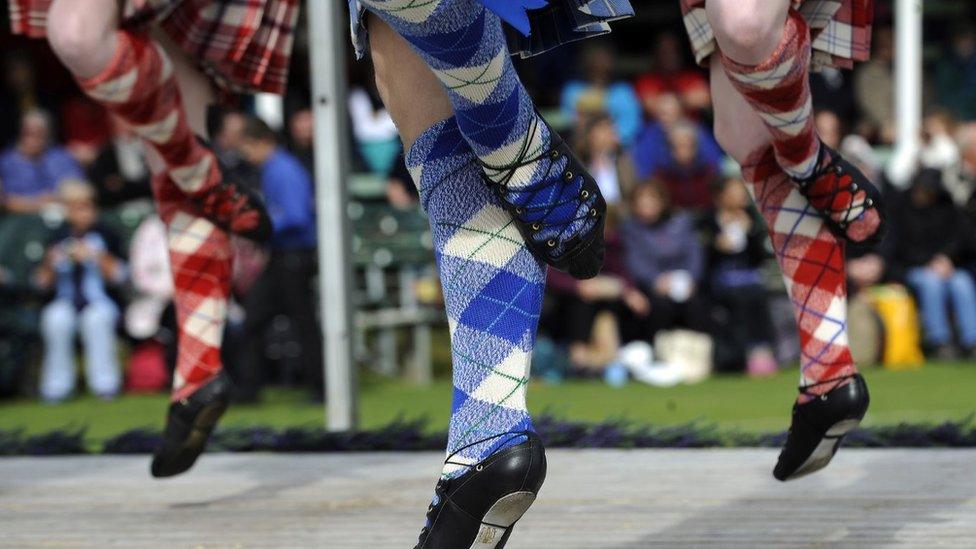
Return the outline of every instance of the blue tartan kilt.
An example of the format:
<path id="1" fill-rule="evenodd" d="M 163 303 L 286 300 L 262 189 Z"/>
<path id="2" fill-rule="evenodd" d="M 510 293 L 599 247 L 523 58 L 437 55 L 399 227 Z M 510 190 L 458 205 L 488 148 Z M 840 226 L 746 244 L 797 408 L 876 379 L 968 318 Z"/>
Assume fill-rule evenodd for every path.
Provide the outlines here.
<path id="1" fill-rule="evenodd" d="M 505 26 L 510 52 L 523 58 L 534 56 L 568 43 L 609 33 L 611 22 L 633 16 L 634 10 L 629 0 L 549 0 L 548 6 L 527 11 L 530 30 L 527 36 L 510 24 Z M 365 17 L 365 8 L 356 0 L 348 0 L 353 44 L 358 58 L 362 58 L 368 49 L 368 36 Z M 496 0 L 477 0 L 497 13 L 506 21 L 511 22 L 505 9 L 499 10 L 496 6 L 505 4 Z"/>

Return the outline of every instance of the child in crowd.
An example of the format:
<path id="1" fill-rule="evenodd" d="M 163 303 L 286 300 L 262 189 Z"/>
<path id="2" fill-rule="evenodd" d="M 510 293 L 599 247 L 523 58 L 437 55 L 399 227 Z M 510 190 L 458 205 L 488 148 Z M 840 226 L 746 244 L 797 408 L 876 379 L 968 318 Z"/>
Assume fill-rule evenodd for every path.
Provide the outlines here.
<path id="1" fill-rule="evenodd" d="M 761 269 L 762 264 L 767 257 L 765 230 L 750 209 L 750 198 L 743 182 L 736 178 L 729 178 L 717 184 L 713 212 L 703 220 L 703 233 L 707 249 L 709 279 L 707 284 L 717 312 L 722 316 L 723 333 L 716 335 L 716 343 L 725 343 L 726 353 L 719 353 L 726 358 L 718 362 L 741 365 L 744 361 L 749 376 L 765 376 L 776 372 L 777 364 L 772 349 L 772 324 Z"/>
<path id="2" fill-rule="evenodd" d="M 53 300 L 43 308 L 41 319 L 41 331 L 45 346 L 40 385 L 41 397 L 48 402 L 57 402 L 69 397 L 75 388 L 74 342 L 76 334 L 80 334 L 85 354 L 86 379 L 89 389 L 100 398 L 113 398 L 119 391 L 121 376 L 116 347 L 116 326 L 120 311 L 111 296 L 111 290 L 125 282 L 128 270 L 122 259 L 118 238 L 109 230 L 98 223 L 98 210 L 95 200 L 96 192 L 88 182 L 68 179 L 59 186 L 58 199 L 66 214 L 66 223 L 55 233 L 42 264 L 34 276 L 39 288 L 53 293 Z"/>

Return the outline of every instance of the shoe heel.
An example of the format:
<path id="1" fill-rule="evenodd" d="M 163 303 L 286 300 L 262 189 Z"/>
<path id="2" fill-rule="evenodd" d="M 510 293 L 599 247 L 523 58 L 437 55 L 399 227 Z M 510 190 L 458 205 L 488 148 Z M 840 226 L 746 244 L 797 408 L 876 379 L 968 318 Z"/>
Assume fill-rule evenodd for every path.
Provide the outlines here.
<path id="1" fill-rule="evenodd" d="M 523 491 L 509 494 L 496 501 L 485 515 L 475 540 L 469 549 L 502 549 L 512 526 L 521 518 L 534 502 L 537 496 L 533 492 Z"/>
<path id="2" fill-rule="evenodd" d="M 831 438 L 837 438 L 845 435 L 859 426 L 861 421 L 860 419 L 846 419 L 835 424 L 826 432 L 826 437 Z"/>

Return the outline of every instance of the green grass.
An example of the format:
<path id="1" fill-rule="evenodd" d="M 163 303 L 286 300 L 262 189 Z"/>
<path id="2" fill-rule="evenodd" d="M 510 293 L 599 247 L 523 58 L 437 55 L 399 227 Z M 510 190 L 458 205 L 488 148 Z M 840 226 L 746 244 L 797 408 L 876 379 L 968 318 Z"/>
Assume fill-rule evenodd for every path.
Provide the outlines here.
<path id="1" fill-rule="evenodd" d="M 592 422 L 615 418 L 660 425 L 699 421 L 727 429 L 755 432 L 780 430 L 786 428 L 797 375 L 792 369 L 769 379 L 753 380 L 740 376 L 718 376 L 700 384 L 661 390 L 633 382 L 618 390 L 597 382 L 575 381 L 557 385 L 532 384 L 529 391 L 530 408 L 535 415 L 546 412 L 564 419 Z M 865 373 L 872 391 L 872 405 L 866 424 L 885 425 L 906 422 L 922 423 L 964 419 L 976 411 L 973 389 L 976 385 L 976 363 L 933 363 L 920 370 L 900 372 L 873 369 Z M 86 396 L 54 407 L 23 399 L 0 404 L 0 430 L 23 429 L 31 435 L 69 426 L 87 428 L 89 442 L 97 442 L 115 434 L 137 427 L 160 427 L 167 401 L 164 395 L 126 396 L 112 402 L 102 402 Z M 397 418 L 426 418 L 431 430 L 445 430 L 449 416 L 450 382 L 439 380 L 427 389 L 400 382 L 370 380 L 364 383 L 360 393 L 361 424 L 365 428 L 379 427 Z M 228 413 L 223 424 L 236 426 L 255 425 L 274 427 L 322 425 L 323 407 L 306 401 L 302 393 L 275 388 L 265 392 L 265 402 L 255 406 L 235 406 Z"/>

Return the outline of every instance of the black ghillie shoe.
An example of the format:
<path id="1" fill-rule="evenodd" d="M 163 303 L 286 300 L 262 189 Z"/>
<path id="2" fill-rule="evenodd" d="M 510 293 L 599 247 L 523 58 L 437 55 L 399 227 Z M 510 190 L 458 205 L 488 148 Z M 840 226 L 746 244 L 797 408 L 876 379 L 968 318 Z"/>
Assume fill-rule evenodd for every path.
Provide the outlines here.
<path id="1" fill-rule="evenodd" d="M 215 186 L 207 191 L 193 197 L 206 218 L 223 230 L 259 243 L 268 241 L 272 234 L 272 223 L 263 199 L 259 192 L 244 184 L 228 180 L 228 171 L 213 153 L 213 158 L 217 160 L 221 178 Z M 200 143 L 208 149 L 212 150 L 209 144 L 201 138 Z"/>
<path id="2" fill-rule="evenodd" d="M 884 234 L 886 226 L 884 202 L 882 193 L 861 171 L 840 156 L 841 154 L 822 144 L 818 157 L 818 167 L 810 177 L 800 180 L 796 180 L 801 194 L 805 196 L 813 207 L 819 211 L 827 226 L 836 237 L 854 243 L 874 243 L 880 241 Z M 829 155 L 830 160 L 824 165 L 824 155 Z"/>
<path id="3" fill-rule="evenodd" d="M 190 469 L 205 448 L 211 433 L 217 422 L 226 410 L 229 402 L 231 385 L 225 373 L 221 373 L 187 398 L 172 403 L 168 411 L 163 443 L 154 454 L 151 466 L 152 477 L 161 478 L 175 476 Z"/>
<path id="4" fill-rule="evenodd" d="M 500 435 L 492 438 L 507 437 L 526 438 L 524 442 L 500 450 L 475 465 L 462 465 L 470 469 L 458 477 L 440 480 L 435 487 L 435 496 L 428 509 L 427 524 L 422 531 L 416 549 L 500 549 L 505 546 L 516 523 L 534 502 L 545 479 L 547 466 L 543 445 L 538 436 L 530 431 Z"/>
<path id="5" fill-rule="evenodd" d="M 548 150 L 531 151 L 532 143 L 528 142 L 537 132 L 535 126 L 528 132 L 527 142 L 523 143 L 518 162 L 503 166 L 493 166 L 482 162 L 484 180 L 512 216 L 529 249 L 536 258 L 579 279 L 595 278 L 602 267 L 605 253 L 604 232 L 606 204 L 596 182 L 569 147 L 555 131 L 549 128 L 550 142 Z M 525 185 L 513 185 L 513 181 L 527 166 L 535 166 L 542 174 L 539 181 Z M 546 124 L 540 115 L 533 124 Z"/>
<path id="6" fill-rule="evenodd" d="M 792 480 L 815 472 L 827 466 L 837 451 L 845 436 L 859 425 L 868 408 L 870 399 L 866 384 L 861 374 L 850 375 L 850 382 L 802 404 L 796 403 L 793 408 L 792 420 L 787 439 L 773 473 L 774 477 L 781 481 Z M 840 378 L 822 383 L 841 381 L 849 378 Z"/>

